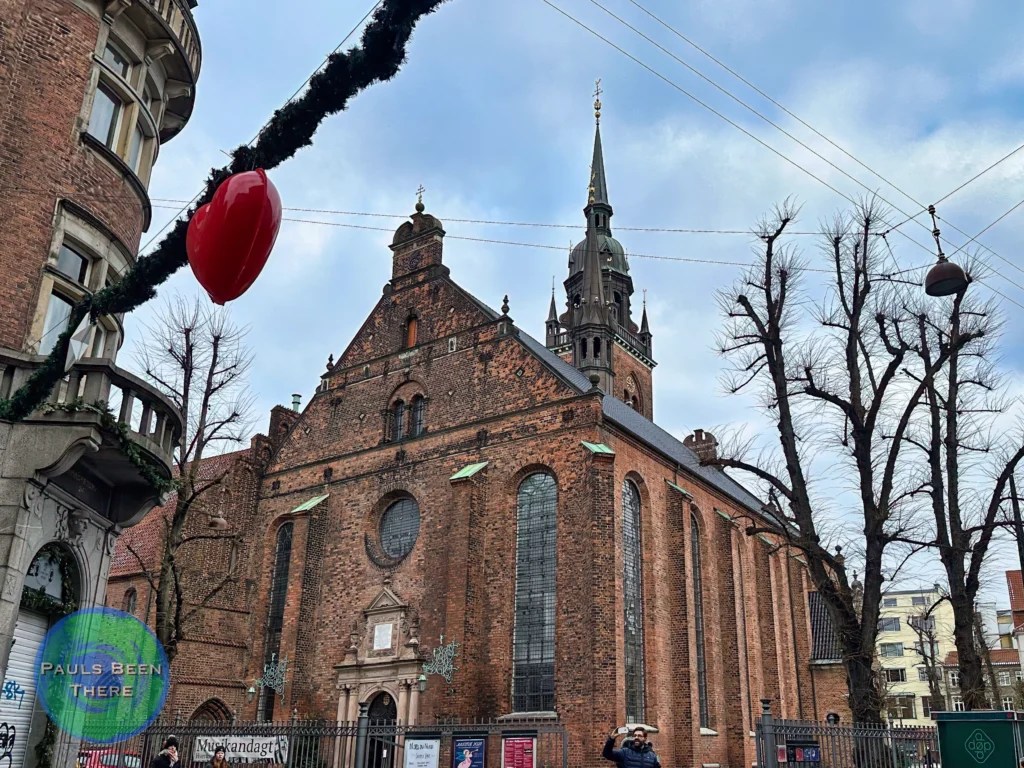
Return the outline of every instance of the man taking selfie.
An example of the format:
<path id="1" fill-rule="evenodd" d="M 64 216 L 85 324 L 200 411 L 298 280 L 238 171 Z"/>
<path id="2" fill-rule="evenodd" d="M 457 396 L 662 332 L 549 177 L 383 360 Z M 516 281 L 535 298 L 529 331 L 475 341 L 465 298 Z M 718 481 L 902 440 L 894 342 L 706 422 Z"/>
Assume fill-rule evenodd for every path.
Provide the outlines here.
<path id="1" fill-rule="evenodd" d="M 614 729 L 608 737 L 602 754 L 604 758 L 614 762 L 621 768 L 661 768 L 661 764 L 652 746 L 648 741 L 646 729 L 639 727 L 634 727 L 632 737 L 625 739 L 620 750 L 613 747 L 619 729 Z"/>

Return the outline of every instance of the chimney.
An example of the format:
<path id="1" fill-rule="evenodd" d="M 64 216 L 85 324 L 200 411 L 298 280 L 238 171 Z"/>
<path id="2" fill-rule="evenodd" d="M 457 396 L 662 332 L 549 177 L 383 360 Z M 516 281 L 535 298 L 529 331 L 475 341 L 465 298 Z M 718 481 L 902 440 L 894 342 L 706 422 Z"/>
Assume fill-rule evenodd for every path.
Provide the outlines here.
<path id="1" fill-rule="evenodd" d="M 694 452 L 702 464 L 704 464 L 717 458 L 717 451 L 718 443 L 716 439 L 712 434 L 701 429 L 697 429 L 693 434 L 686 437 L 683 442 L 685 446 Z"/>
<path id="2" fill-rule="evenodd" d="M 292 410 L 296 412 L 300 411 L 301 399 L 301 394 L 296 393 L 292 395 Z"/>

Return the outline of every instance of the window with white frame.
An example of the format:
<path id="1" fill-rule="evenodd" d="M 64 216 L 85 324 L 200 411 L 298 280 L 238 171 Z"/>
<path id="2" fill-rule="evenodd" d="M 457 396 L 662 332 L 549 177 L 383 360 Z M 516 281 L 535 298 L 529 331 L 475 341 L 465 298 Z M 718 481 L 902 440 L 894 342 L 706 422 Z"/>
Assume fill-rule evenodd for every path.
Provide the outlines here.
<path id="1" fill-rule="evenodd" d="M 883 670 L 884 678 L 887 683 L 906 682 L 907 678 L 905 668 L 889 668 Z"/>
<path id="2" fill-rule="evenodd" d="M 959 674 L 958 670 L 950 670 L 948 673 L 948 677 L 950 685 L 955 687 L 959 687 Z"/>
<path id="3" fill-rule="evenodd" d="M 886 708 L 890 718 L 899 720 L 908 719 L 914 719 L 916 716 L 915 697 L 911 695 L 906 696 L 896 696 L 888 698 L 886 702 Z"/>
<path id="4" fill-rule="evenodd" d="M 1013 696 L 1004 696 L 1002 699 L 1002 709 L 1005 711 L 1012 711 L 1015 709 Z"/>
<path id="5" fill-rule="evenodd" d="M 953 697 L 953 710 L 957 712 L 961 712 L 965 711 L 965 708 L 963 700 L 961 697 Z"/>
<path id="6" fill-rule="evenodd" d="M 904 647 L 903 643 L 880 643 L 879 648 L 880 656 L 885 658 L 896 657 L 902 657 L 904 654 Z"/>
<path id="7" fill-rule="evenodd" d="M 894 597 L 888 597 L 883 599 L 882 603 L 884 607 L 897 607 L 898 603 L 898 599 Z"/>
<path id="8" fill-rule="evenodd" d="M 1009 686 L 1011 683 L 1011 677 L 1010 672 L 1006 671 L 1000 671 L 998 674 L 998 682 L 1000 686 Z"/>
<path id="9" fill-rule="evenodd" d="M 913 606 L 923 606 L 927 604 L 926 597 L 921 595 L 916 596 L 912 596 L 911 601 Z"/>
<path id="10" fill-rule="evenodd" d="M 918 676 L 918 680 L 924 682 L 928 682 L 929 678 L 928 669 L 925 667 L 917 667 Z"/>
<path id="11" fill-rule="evenodd" d="M 879 620 L 879 632 L 899 632 L 901 628 L 900 623 L 900 619 L 897 617 L 884 617 Z"/>
<path id="12" fill-rule="evenodd" d="M 1021 682 L 1019 681 L 1024 681 L 1024 671 L 1020 670 L 1016 670 L 1018 671 L 1015 671 L 1015 677 L 1016 681 Z"/>

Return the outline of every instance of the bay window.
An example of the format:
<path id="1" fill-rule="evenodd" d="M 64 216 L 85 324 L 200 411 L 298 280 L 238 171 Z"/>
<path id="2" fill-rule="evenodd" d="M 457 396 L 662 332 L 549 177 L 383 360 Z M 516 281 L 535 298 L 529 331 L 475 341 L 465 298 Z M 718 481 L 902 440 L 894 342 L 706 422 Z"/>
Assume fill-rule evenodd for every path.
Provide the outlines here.
<path id="1" fill-rule="evenodd" d="M 117 134 L 121 113 L 124 108 L 124 103 L 118 95 L 108 86 L 101 82 L 97 87 L 88 129 L 88 133 L 113 151 L 116 146 Z"/>

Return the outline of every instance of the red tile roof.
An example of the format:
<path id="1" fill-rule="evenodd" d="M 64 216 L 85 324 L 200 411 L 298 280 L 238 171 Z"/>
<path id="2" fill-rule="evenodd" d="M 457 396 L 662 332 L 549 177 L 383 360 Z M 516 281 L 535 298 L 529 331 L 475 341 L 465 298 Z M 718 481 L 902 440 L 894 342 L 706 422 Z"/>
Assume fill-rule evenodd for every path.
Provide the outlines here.
<path id="1" fill-rule="evenodd" d="M 999 664 L 1005 664 L 1020 665 L 1020 658 L 1018 649 L 1001 649 L 992 649 L 989 651 L 991 660 L 994 665 Z M 952 651 L 947 654 L 944 663 L 945 666 L 956 666 L 958 663 L 958 656 L 956 651 Z"/>
<path id="2" fill-rule="evenodd" d="M 111 564 L 110 577 L 127 576 L 141 573 L 143 569 L 139 562 L 141 558 L 147 569 L 152 570 L 159 566 L 164 538 L 165 521 L 169 520 L 176 503 L 176 494 L 171 494 L 165 504 L 154 508 L 145 516 L 141 522 L 125 531 L 118 540 Z M 249 449 L 244 449 L 207 458 L 202 461 L 199 474 L 201 479 L 211 479 L 226 473 L 242 454 L 247 454 Z"/>
<path id="3" fill-rule="evenodd" d="M 1010 600 L 1011 611 L 1015 612 L 1020 612 L 1024 611 L 1024 581 L 1021 570 L 1012 570 L 1006 572 L 1006 577 Z"/>

